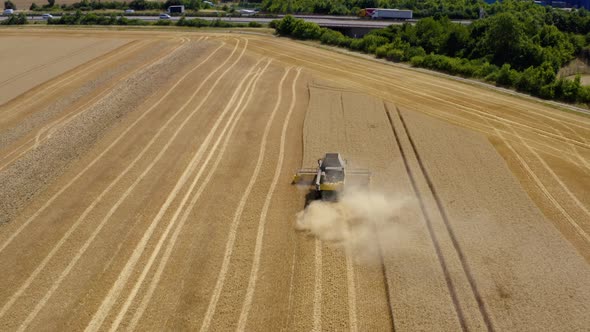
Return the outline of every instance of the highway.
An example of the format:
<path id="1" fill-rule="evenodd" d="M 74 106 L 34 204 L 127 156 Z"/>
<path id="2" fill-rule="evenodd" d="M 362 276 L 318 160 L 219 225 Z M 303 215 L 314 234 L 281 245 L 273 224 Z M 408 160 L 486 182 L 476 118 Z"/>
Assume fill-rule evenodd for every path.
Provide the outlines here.
<path id="1" fill-rule="evenodd" d="M 306 21 L 315 23 L 323 27 L 346 28 L 375 28 L 373 29 L 383 28 L 395 24 L 402 24 L 405 22 L 416 23 L 418 19 L 413 19 L 405 21 L 387 20 L 374 20 L 362 19 L 352 16 L 325 16 L 303 15 L 294 15 L 295 17 L 303 19 Z M 238 23 L 242 23 L 257 22 L 262 24 L 266 24 L 278 18 L 268 18 L 243 16 L 241 17 L 187 17 L 187 19 L 197 18 L 210 21 L 217 20 Z M 125 16 L 129 19 L 137 19 L 147 21 L 156 21 L 160 18 L 156 16 Z M 43 21 L 42 16 L 28 16 L 29 20 L 34 21 Z M 464 20 L 456 20 L 455 23 L 470 24 L 472 21 Z M 170 19 L 175 22 L 181 18 L 175 16 Z M 0 20 L 6 19 L 6 17 L 1 17 Z M 56 14 L 55 19 L 60 18 Z M 279 19 L 284 15 L 279 15 Z"/>

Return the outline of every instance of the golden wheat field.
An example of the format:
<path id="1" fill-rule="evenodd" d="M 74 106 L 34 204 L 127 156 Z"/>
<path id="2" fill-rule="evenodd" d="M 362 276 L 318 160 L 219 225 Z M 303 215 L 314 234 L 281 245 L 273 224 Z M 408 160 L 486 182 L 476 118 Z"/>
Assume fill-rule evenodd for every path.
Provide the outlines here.
<path id="1" fill-rule="evenodd" d="M 0 39 L 0 307 L 1 331 L 197 330 L 202 331 L 388 331 L 582 331 L 590 324 L 590 118 L 524 97 L 507 94 L 483 86 L 276 37 L 249 33 L 26 28 L 3 30 Z M 352 166 L 371 170 L 370 187 L 345 191 L 339 203 L 313 202 L 305 209 L 306 193 L 290 183 L 297 168 L 314 167 L 325 152 L 340 152 Z"/>

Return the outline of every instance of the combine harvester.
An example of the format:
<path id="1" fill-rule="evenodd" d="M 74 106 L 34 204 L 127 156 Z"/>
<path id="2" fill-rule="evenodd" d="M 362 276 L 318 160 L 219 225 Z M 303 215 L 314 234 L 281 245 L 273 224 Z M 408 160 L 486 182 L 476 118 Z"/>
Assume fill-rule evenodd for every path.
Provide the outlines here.
<path id="1" fill-rule="evenodd" d="M 340 194 L 344 190 L 346 186 L 350 187 L 352 186 L 365 187 L 369 185 L 370 179 L 370 171 L 362 169 L 352 170 L 346 169 L 346 162 L 339 153 L 326 153 L 324 158 L 318 160 L 318 168 L 304 168 L 297 171 L 292 183 L 301 186 L 310 187 L 310 192 L 306 203 L 317 198 L 326 201 L 337 201 Z"/>

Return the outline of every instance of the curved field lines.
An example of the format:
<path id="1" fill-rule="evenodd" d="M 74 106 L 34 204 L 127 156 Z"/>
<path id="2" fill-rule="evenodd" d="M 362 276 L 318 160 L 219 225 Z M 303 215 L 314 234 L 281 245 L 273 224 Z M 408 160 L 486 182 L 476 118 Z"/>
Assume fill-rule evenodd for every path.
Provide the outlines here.
<path id="1" fill-rule="evenodd" d="M 21 71 L 11 69 L 1 73 L 3 85 L 23 88 L 0 107 L 0 325 L 4 331 L 92 331 L 197 330 L 201 331 L 326 330 L 350 331 L 479 330 L 582 330 L 588 326 L 590 262 L 590 119 L 526 99 L 437 75 L 263 35 L 194 30 L 42 30 L 9 30 L 0 40 L 24 39 Z M 335 203 L 313 203 L 305 211 L 307 191 L 290 184 L 295 169 L 314 166 L 325 152 L 340 152 L 351 166 L 371 170 L 371 185 Z M 297 231 L 295 221 L 313 208 L 328 214 L 315 214 L 311 231 Z M 36 45 L 54 45 L 43 60 L 28 51 Z"/>
<path id="2" fill-rule="evenodd" d="M 282 42 L 280 48 L 276 47 L 277 41 L 261 45 L 253 41 L 252 49 L 260 49 L 278 56 L 288 62 L 302 63 L 323 73 L 327 74 L 341 85 L 353 87 L 393 102 L 408 109 L 419 111 L 455 124 L 482 132 L 491 137 L 495 137 L 498 130 L 502 132 L 501 141 L 519 143 L 522 139 L 537 153 L 545 153 L 560 161 L 566 167 L 575 166 L 578 171 L 567 177 L 574 178 L 588 178 L 588 165 L 590 158 L 590 146 L 587 141 L 590 136 L 590 120 L 584 117 L 562 112 L 556 112 L 550 108 L 530 101 L 512 97 L 505 97 L 493 92 L 450 80 L 426 75 L 409 69 L 383 66 L 383 72 L 361 70 L 361 62 L 368 66 L 366 61 L 355 58 L 354 63 L 358 63 L 359 71 L 349 70 L 355 66 L 350 64 L 346 69 L 332 65 L 328 62 L 314 61 L 299 52 L 311 52 L 316 56 L 328 59 L 344 55 L 336 55 L 332 52 L 314 48 L 310 51 L 308 47 L 289 42 Z M 590 202 L 577 203 L 588 194 L 588 190 L 574 194 L 566 194 L 576 206 L 587 206 Z M 589 247 L 585 245 L 579 249 L 587 257 Z M 519 180 L 525 182 L 531 180 L 528 176 Z M 544 206 L 546 202 L 538 202 L 539 206 Z M 562 180 L 563 186 L 572 186 L 571 182 L 566 185 Z M 562 222 L 552 218 L 557 224 Z M 509 125 L 513 130 L 506 130 Z M 511 159 L 506 154 L 505 159 Z"/>

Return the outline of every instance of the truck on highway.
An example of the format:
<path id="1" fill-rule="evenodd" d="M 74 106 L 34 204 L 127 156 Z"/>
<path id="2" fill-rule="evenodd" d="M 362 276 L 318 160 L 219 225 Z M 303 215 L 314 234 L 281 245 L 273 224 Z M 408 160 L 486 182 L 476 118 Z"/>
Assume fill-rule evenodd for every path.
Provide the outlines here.
<path id="1" fill-rule="evenodd" d="M 185 6 L 183 5 L 173 5 L 168 7 L 167 11 L 169 14 L 176 13 L 184 13 L 185 9 Z"/>
<path id="2" fill-rule="evenodd" d="M 405 20 L 413 18 L 413 11 L 411 10 L 387 9 L 377 8 L 366 8 L 365 11 L 366 15 L 372 19 L 392 19 Z"/>

